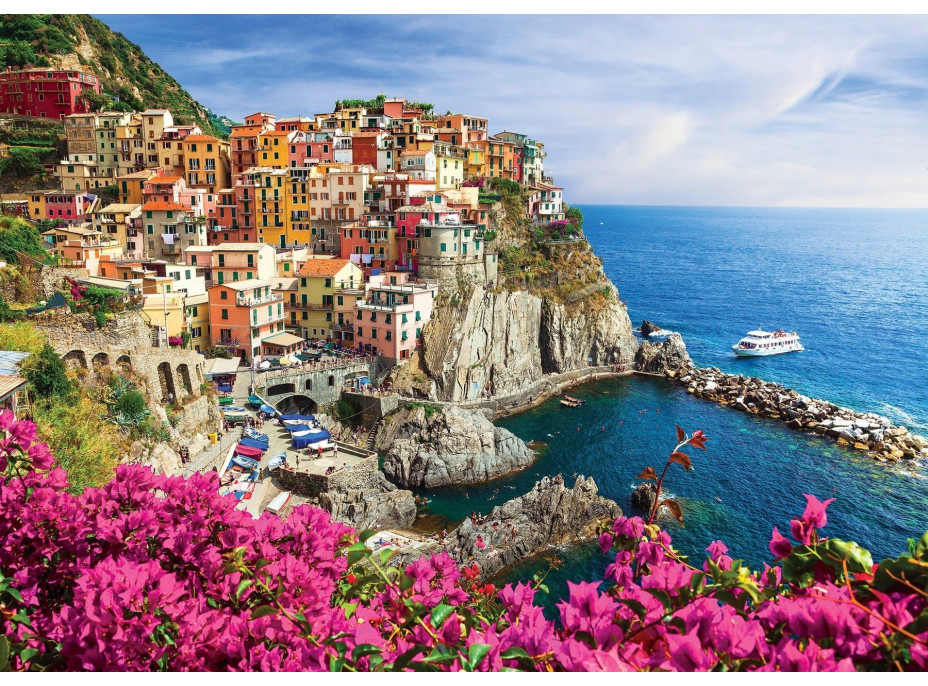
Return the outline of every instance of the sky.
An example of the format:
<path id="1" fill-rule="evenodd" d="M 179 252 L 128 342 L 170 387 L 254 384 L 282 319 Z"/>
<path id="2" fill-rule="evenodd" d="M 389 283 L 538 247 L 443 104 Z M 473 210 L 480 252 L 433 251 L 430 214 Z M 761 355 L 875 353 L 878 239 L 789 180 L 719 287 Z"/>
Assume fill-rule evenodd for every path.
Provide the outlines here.
<path id="1" fill-rule="evenodd" d="M 522 16 L 218 15 L 96 15 L 138 45 L 206 106 L 237 121 L 258 110 L 289 117 L 332 111 L 335 99 L 375 97 L 378 93 L 435 103 L 436 110 L 489 117 L 491 134 L 506 130 L 524 133 L 545 143 L 547 167 L 572 203 L 629 204 L 861 207 L 928 207 L 928 16 Z"/>

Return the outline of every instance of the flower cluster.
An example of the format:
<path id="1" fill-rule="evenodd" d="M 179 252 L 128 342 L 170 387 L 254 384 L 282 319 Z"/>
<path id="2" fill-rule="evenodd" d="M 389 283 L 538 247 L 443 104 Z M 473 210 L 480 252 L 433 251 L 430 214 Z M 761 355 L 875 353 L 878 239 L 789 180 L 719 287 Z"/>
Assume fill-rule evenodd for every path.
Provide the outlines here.
<path id="1" fill-rule="evenodd" d="M 600 533 L 602 551 L 616 554 L 602 582 L 569 584 L 569 597 L 558 604 L 558 622 L 548 620 L 535 602 L 538 585 L 520 583 L 499 589 L 480 579 L 480 568 L 460 568 L 445 554 L 424 557 L 400 568 L 390 566 L 391 552 L 371 553 L 361 536 L 316 508 L 298 506 L 285 521 L 265 514 L 259 520 L 234 509 L 235 500 L 218 496 L 216 476 L 160 477 L 143 468 L 122 466 L 108 486 L 76 496 L 66 491 L 66 476 L 35 436 L 35 425 L 0 414 L 0 660 L 0 670 L 335 670 L 769 670 L 928 669 L 928 600 L 928 533 L 900 558 L 874 565 L 867 552 L 852 543 L 819 537 L 827 505 L 809 495 L 805 513 L 791 524 L 792 543 L 775 531 L 770 547 L 779 562 L 756 573 L 730 557 L 723 542 L 710 544 L 707 558 L 698 568 L 673 549 L 669 534 L 639 518 L 619 518 Z"/>

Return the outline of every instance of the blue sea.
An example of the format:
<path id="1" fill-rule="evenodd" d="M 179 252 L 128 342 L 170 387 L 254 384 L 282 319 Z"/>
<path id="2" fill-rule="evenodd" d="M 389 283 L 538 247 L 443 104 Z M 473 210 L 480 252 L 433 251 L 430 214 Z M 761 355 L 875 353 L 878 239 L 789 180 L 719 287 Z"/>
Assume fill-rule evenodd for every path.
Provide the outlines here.
<path id="1" fill-rule="evenodd" d="M 928 210 L 584 206 L 585 232 L 627 305 L 634 327 L 646 318 L 681 334 L 696 364 L 763 378 L 854 409 L 880 413 L 918 433 L 928 434 Z M 760 419 L 695 398 L 662 379 L 634 378 L 587 384 L 570 392 L 588 401 L 581 409 L 564 409 L 557 401 L 500 422 L 523 439 L 546 441 L 548 449 L 526 473 L 478 487 L 445 489 L 431 492 L 433 512 L 456 522 L 474 511 L 486 513 L 496 505 L 526 491 L 542 476 L 562 473 L 572 485 L 574 473 L 594 476 L 601 492 L 634 514 L 629 497 L 639 472 L 648 465 L 659 471 L 675 442 L 674 423 L 688 430 L 703 429 L 710 438 L 706 451 L 690 450 L 694 472 L 673 468 L 665 488 L 683 504 L 685 525 L 663 521 L 681 552 L 698 557 L 712 540 L 725 540 L 733 556 L 758 566 L 771 559 L 767 546 L 773 525 L 784 531 L 804 507 L 803 492 L 836 500 L 829 509 L 828 536 L 857 540 L 879 558 L 902 553 L 908 539 L 928 531 L 928 466 L 884 466 L 826 440 L 793 431 L 777 421 Z M 564 564 L 549 574 L 550 603 L 566 594 L 566 580 L 599 580 L 608 561 L 592 544 L 556 552 Z M 729 347 L 747 332 L 758 327 L 798 331 L 806 352 L 755 359 L 737 359 Z M 510 572 L 509 580 L 526 579 L 549 563 L 533 559 Z"/>

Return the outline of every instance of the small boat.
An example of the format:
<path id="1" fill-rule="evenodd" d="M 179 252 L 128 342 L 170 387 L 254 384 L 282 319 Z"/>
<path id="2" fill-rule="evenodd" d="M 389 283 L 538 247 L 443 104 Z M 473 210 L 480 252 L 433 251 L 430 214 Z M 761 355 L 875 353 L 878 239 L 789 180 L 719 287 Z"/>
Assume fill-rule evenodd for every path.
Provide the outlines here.
<path id="1" fill-rule="evenodd" d="M 230 406 L 234 404 L 234 397 L 230 396 L 221 396 L 218 401 L 220 406 Z"/>
<path id="2" fill-rule="evenodd" d="M 581 399 L 576 398 L 565 394 L 564 398 L 569 401 L 577 404 L 581 405 L 585 404 L 586 401 Z"/>
<path id="3" fill-rule="evenodd" d="M 576 408 L 581 406 L 581 403 L 564 398 L 560 400 L 560 405 L 567 407 Z"/>
<path id="4" fill-rule="evenodd" d="M 250 427 L 245 427 L 244 432 L 245 436 L 252 439 L 257 440 L 270 441 L 267 435 L 256 430 Z"/>
<path id="5" fill-rule="evenodd" d="M 782 329 L 774 332 L 767 332 L 759 329 L 754 331 L 749 331 L 746 337 L 742 338 L 738 343 L 731 347 L 737 356 L 752 357 L 773 355 L 804 350 L 799 340 L 799 335 L 795 332 L 786 332 Z"/>
<path id="6" fill-rule="evenodd" d="M 249 395 L 248 400 L 248 404 L 252 405 L 252 406 L 260 408 L 264 403 L 262 399 L 256 395 Z"/>
<path id="7" fill-rule="evenodd" d="M 244 414 L 247 410 L 243 407 L 241 407 L 230 405 L 223 408 L 223 413 L 228 414 Z"/>

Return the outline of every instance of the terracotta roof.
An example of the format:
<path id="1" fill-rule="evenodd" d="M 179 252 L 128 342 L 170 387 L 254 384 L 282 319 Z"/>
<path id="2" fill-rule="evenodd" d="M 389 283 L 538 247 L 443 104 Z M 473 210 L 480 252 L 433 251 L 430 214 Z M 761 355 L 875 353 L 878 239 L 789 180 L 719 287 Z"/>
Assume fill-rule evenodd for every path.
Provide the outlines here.
<path id="1" fill-rule="evenodd" d="M 182 177 L 178 176 L 153 176 L 149 181 L 156 184 L 173 184 L 182 179 Z"/>
<path id="2" fill-rule="evenodd" d="M 244 291 L 258 288 L 269 287 L 273 285 L 270 281 L 258 279 L 250 279 L 246 280 L 229 282 L 212 286 L 209 290 L 213 290 L 219 288 L 229 288 L 236 291 Z"/>
<path id="3" fill-rule="evenodd" d="M 401 157 L 406 156 L 411 156 L 418 155 L 423 156 L 433 151 L 415 150 L 404 150 L 400 155 Z"/>
<path id="4" fill-rule="evenodd" d="M 157 174 L 151 170 L 144 170 L 136 172 L 117 176 L 118 179 L 147 179 L 153 176 L 157 176 Z"/>
<path id="5" fill-rule="evenodd" d="M 435 185 L 436 182 L 434 180 L 420 179 L 409 179 L 406 181 L 410 184 L 426 184 Z"/>
<path id="6" fill-rule="evenodd" d="M 175 210 L 184 211 L 192 211 L 190 208 L 178 203 L 172 202 L 149 201 L 142 206 L 142 211 L 171 211 Z"/>
<path id="7" fill-rule="evenodd" d="M 301 276 L 334 276 L 347 265 L 351 264 L 350 260 L 340 259 L 329 259 L 325 260 L 311 260 L 306 262 L 298 273 Z"/>

